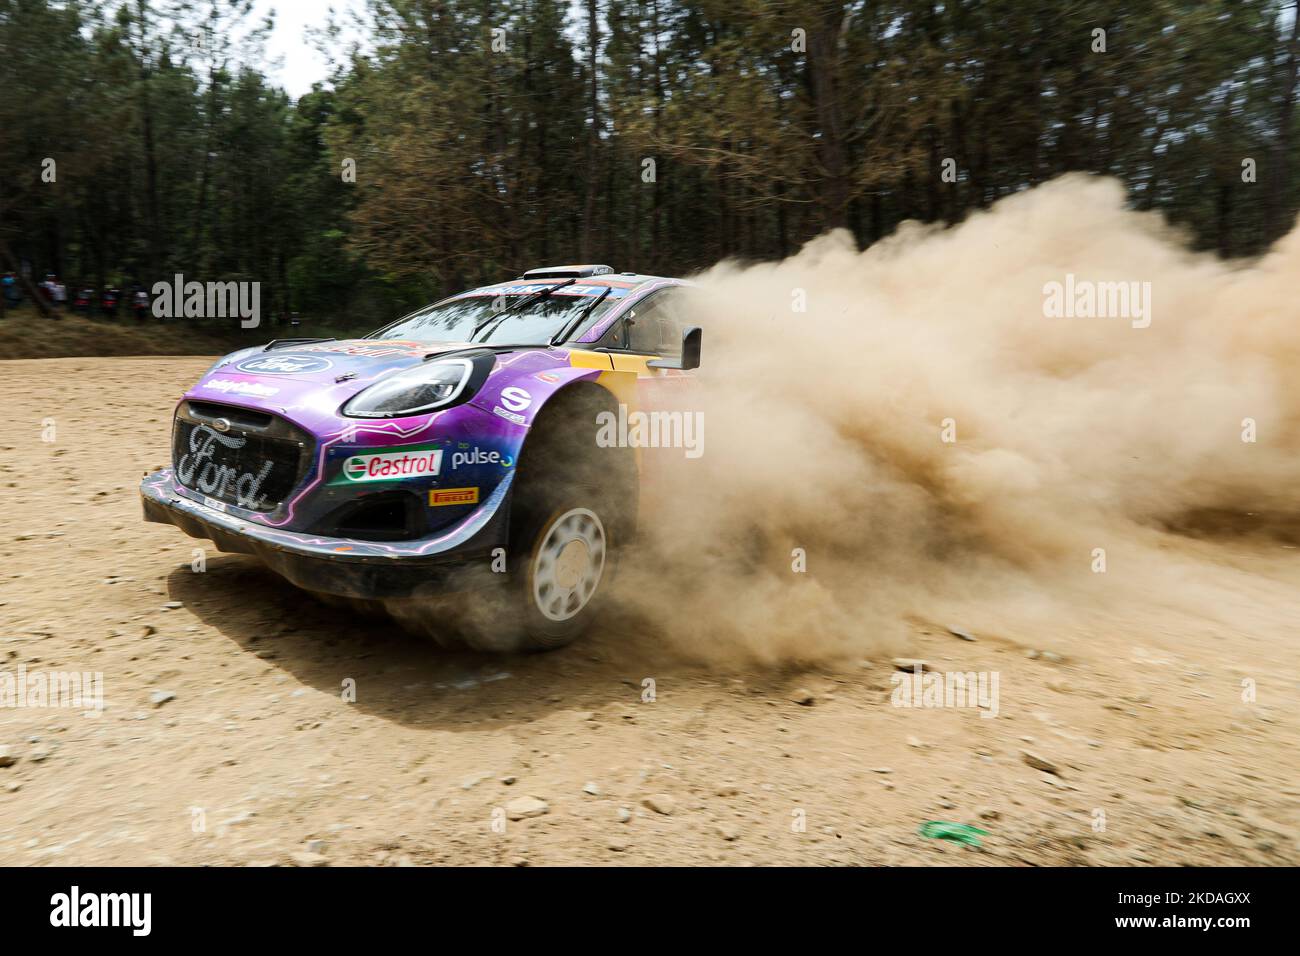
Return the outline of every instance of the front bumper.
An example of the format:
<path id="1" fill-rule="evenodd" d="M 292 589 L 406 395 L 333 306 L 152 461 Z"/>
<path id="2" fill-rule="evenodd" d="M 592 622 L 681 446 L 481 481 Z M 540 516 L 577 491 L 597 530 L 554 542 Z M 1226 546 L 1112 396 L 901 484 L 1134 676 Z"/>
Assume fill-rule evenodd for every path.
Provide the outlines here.
<path id="1" fill-rule="evenodd" d="M 181 494 L 170 468 L 146 476 L 140 487 L 145 521 L 175 525 L 192 537 L 211 540 L 221 552 L 252 554 L 298 587 L 346 597 L 368 599 L 404 598 L 463 590 L 493 576 L 487 572 L 493 549 L 505 546 L 508 530 L 508 498 L 512 475 L 503 480 L 477 510 L 452 527 L 422 539 L 394 542 L 363 541 L 283 530 L 223 512 Z"/>

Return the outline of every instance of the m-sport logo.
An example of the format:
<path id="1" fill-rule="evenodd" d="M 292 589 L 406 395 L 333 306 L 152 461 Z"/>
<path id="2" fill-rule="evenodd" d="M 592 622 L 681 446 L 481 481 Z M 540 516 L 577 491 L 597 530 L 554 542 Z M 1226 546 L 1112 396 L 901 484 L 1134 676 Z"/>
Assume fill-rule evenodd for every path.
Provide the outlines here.
<path id="1" fill-rule="evenodd" d="M 75 884 L 68 893 L 56 893 L 51 898 L 50 925 L 56 927 L 131 927 L 134 936 L 148 936 L 151 931 L 151 893 L 82 893 Z"/>
<path id="2" fill-rule="evenodd" d="M 312 356 L 288 355 L 270 355 L 245 360 L 234 367 L 239 371 L 257 374 L 308 374 L 324 371 L 332 367 L 333 363 L 330 359 Z"/>

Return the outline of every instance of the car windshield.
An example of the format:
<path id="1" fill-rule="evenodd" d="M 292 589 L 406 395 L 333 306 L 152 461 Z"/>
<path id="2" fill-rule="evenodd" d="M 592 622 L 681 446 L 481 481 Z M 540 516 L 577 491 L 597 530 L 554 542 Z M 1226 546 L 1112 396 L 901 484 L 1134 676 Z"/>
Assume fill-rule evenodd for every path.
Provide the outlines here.
<path id="1" fill-rule="evenodd" d="M 434 305 L 410 315 L 391 326 L 372 334 L 369 338 L 431 342 L 479 342 L 487 344 L 546 345 L 587 309 L 596 304 L 570 338 L 593 325 L 616 302 L 611 295 L 597 302 L 598 295 L 568 295 L 558 292 L 515 311 L 503 312 L 493 306 L 496 296 L 478 296 L 464 297 Z M 507 298 L 508 303 L 518 303 L 519 297 Z"/>

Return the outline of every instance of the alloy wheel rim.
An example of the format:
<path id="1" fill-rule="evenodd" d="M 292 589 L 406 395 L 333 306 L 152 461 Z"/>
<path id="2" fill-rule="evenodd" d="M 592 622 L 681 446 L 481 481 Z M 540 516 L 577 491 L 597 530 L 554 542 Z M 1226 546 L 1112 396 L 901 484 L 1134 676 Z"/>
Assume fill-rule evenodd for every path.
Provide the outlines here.
<path id="1" fill-rule="evenodd" d="M 592 600 L 603 575 L 607 545 L 604 526 L 595 513 L 586 508 L 574 508 L 557 517 L 546 529 L 533 562 L 532 575 L 533 595 L 536 607 L 549 620 L 563 622 L 572 619 Z"/>

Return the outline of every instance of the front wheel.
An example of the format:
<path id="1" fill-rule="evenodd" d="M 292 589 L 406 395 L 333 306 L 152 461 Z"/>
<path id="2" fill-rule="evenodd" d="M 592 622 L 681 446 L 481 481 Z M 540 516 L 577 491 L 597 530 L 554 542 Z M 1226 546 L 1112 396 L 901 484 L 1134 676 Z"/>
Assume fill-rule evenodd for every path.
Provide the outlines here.
<path id="1" fill-rule="evenodd" d="M 487 627 L 477 627 L 468 642 L 482 650 L 544 651 L 566 646 L 584 632 L 599 613 L 603 596 L 609 591 L 620 551 L 634 533 L 637 503 L 637 471 L 632 449 L 600 446 L 594 433 L 598 413 L 607 409 L 610 399 L 603 391 L 579 390 L 556 397 L 535 425 L 519 461 L 511 513 L 507 577 L 503 583 L 507 601 Z"/>
<path id="2" fill-rule="evenodd" d="M 569 643 L 589 625 L 612 557 L 610 532 L 598 512 L 590 507 L 573 505 L 554 509 L 541 521 L 533 534 L 521 580 L 525 610 L 525 643 L 532 649 L 549 649 Z"/>

